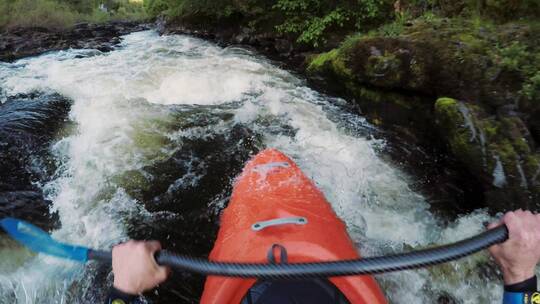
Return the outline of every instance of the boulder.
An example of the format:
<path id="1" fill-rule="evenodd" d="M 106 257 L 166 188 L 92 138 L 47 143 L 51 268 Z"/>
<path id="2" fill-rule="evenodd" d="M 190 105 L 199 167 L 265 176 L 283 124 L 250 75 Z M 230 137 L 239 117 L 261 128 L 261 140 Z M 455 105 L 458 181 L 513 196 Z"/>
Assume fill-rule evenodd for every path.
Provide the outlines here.
<path id="1" fill-rule="evenodd" d="M 505 210 L 517 208 L 537 209 L 539 207 L 537 203 L 540 192 L 540 183 L 538 179 L 540 172 L 540 154 L 535 151 L 535 146 L 523 121 L 518 116 L 508 116 L 498 117 L 488 115 L 481 107 L 450 98 L 439 98 L 435 105 L 435 114 L 438 130 L 448 145 L 452 153 L 481 181 L 486 197 L 487 204 L 495 210 Z"/>
<path id="2" fill-rule="evenodd" d="M 49 151 L 49 144 L 66 122 L 71 103 L 71 101 L 57 94 L 47 94 L 37 92 L 26 95 L 9 96 L 5 103 L 0 105 L 0 217 L 8 216 L 20 218 L 31 221 L 46 229 L 55 226 L 56 217 L 49 213 L 49 201 L 45 200 L 41 190 L 36 184 L 47 182 L 52 176 L 56 169 L 56 165 Z"/>

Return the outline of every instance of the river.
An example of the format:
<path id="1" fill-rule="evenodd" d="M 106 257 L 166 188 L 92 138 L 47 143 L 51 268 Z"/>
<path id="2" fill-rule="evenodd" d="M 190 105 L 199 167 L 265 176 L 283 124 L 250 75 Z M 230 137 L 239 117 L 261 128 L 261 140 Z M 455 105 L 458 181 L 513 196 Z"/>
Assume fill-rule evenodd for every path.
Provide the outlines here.
<path id="1" fill-rule="evenodd" d="M 58 168 L 47 181 L 39 185 L 52 202 L 51 212 L 57 212 L 60 226 L 51 233 L 59 240 L 103 249 L 129 238 L 159 239 L 165 248 L 182 253 L 204 256 L 210 251 L 218 226 L 219 213 L 226 204 L 233 179 L 251 155 L 266 147 L 277 148 L 289 155 L 323 191 L 337 213 L 346 223 L 351 236 L 364 256 L 380 255 L 459 240 L 482 231 L 484 222 L 492 219 L 484 209 L 451 220 L 439 218 L 432 213 L 425 198 L 411 188 L 414 177 L 406 174 L 385 157 L 385 140 L 375 136 L 376 129 L 363 118 L 349 111 L 344 100 L 327 96 L 310 89 L 302 79 L 274 65 L 269 61 L 245 49 L 234 47 L 222 48 L 203 40 L 181 35 L 160 36 L 153 30 L 124 35 L 122 44 L 109 54 L 91 50 L 66 50 L 0 64 L 0 84 L 4 96 L 35 91 L 59 93 L 73 101 L 67 125 L 49 148 Z M 32 254 L 2 236 L 0 240 L 0 303 L 89 303 L 101 301 L 111 278 L 108 267 L 93 263 L 82 265 L 45 256 Z M 457 262 L 421 270 L 378 275 L 377 279 L 391 303 L 497 303 L 502 295 L 501 282 L 486 253 L 481 253 Z M 163 303 L 189 303 L 197 301 L 205 278 L 189 274 L 174 274 L 172 278 L 146 300 Z"/>

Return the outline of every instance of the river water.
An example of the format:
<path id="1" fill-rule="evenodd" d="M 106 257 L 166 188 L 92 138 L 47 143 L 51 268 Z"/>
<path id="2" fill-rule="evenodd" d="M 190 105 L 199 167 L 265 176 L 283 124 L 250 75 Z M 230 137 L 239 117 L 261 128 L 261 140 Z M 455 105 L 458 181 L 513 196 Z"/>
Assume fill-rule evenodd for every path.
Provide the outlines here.
<path id="1" fill-rule="evenodd" d="M 160 36 L 151 30 L 127 35 L 117 50 L 106 54 L 91 50 L 72 50 L 55 52 L 10 63 L 0 63 L 0 78 L 3 97 L 32 91 L 55 92 L 73 100 L 68 124 L 49 148 L 58 170 L 39 186 L 52 202 L 51 211 L 58 213 L 59 225 L 51 234 L 59 240 L 103 249 L 129 238 L 160 239 L 164 247 L 177 252 L 203 256 L 209 252 L 219 224 L 219 213 L 226 204 L 233 179 L 251 155 L 266 147 L 275 147 L 288 154 L 323 191 L 337 213 L 346 223 L 351 236 L 364 256 L 380 255 L 459 240 L 481 231 L 484 221 L 492 220 L 484 209 L 450 220 L 435 217 L 424 197 L 410 188 L 413 179 L 385 158 L 385 140 L 373 137 L 376 129 L 363 118 L 348 111 L 343 100 L 329 97 L 308 88 L 303 80 L 243 48 L 222 48 L 205 41 L 186 36 Z M 111 278 L 108 268 L 92 262 L 86 266 L 31 253 L 3 237 L 0 242 L 0 303 L 89 303 L 101 301 Z M 431 268 L 375 276 L 391 303 L 497 303 L 503 293 L 495 269 L 485 252 L 461 261 Z M 147 298 L 149 302 L 172 303 L 197 302 L 204 278 L 189 274 L 174 274 L 170 280 Z"/>

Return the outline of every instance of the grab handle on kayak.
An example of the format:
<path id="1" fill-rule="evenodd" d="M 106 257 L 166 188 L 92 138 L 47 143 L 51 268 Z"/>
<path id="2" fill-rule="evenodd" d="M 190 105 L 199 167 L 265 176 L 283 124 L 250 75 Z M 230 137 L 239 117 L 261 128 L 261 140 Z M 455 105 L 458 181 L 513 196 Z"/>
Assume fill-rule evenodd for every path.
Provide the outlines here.
<path id="1" fill-rule="evenodd" d="M 254 231 L 259 231 L 269 227 L 276 226 L 284 225 L 288 224 L 303 225 L 307 224 L 308 222 L 307 218 L 303 217 L 289 217 L 285 218 L 280 218 L 264 221 L 254 223 L 250 228 Z"/>

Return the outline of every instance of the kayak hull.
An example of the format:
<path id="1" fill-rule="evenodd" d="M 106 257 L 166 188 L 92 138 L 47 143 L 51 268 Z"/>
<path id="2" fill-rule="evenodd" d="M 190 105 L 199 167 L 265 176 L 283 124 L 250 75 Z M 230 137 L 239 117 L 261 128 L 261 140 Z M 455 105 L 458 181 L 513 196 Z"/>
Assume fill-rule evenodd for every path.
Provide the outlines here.
<path id="1" fill-rule="evenodd" d="M 211 261 L 236 262 L 268 263 L 268 252 L 275 243 L 286 248 L 288 263 L 328 261 L 356 259 L 360 257 L 357 249 L 347 234 L 345 225 L 336 215 L 322 193 L 309 178 L 305 176 L 295 163 L 282 153 L 274 149 L 268 149 L 261 152 L 247 163 L 241 175 L 237 178 L 229 204 L 222 214 L 219 233 L 209 257 Z M 245 279 L 208 276 L 200 303 L 239 303 L 251 287 L 256 283 L 256 279 Z M 368 303 L 372 304 L 387 303 L 376 281 L 370 276 L 346 276 L 329 279 L 351 303 Z M 271 223 L 279 218 L 282 222 L 259 230 L 252 228 L 255 223 Z M 304 223 L 287 223 L 287 219 L 304 218 Z"/>

